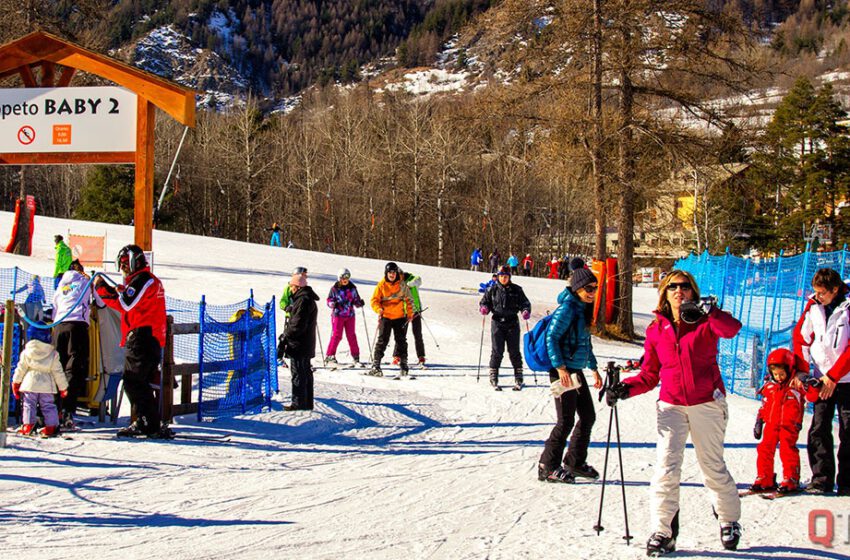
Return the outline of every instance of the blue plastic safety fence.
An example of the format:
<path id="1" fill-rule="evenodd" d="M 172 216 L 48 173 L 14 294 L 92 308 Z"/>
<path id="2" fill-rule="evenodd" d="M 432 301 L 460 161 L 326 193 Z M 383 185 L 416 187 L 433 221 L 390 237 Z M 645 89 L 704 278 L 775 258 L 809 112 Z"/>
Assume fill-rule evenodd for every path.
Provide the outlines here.
<path id="1" fill-rule="evenodd" d="M 274 345 L 274 311 L 273 302 L 259 306 L 251 298 L 238 304 L 222 306 L 209 305 L 203 298 L 200 304 L 200 333 L 198 353 L 200 394 L 198 420 L 209 420 L 260 411 L 264 407 L 270 407 L 271 392 L 277 391 L 277 368 Z"/>
<path id="2" fill-rule="evenodd" d="M 824 253 L 807 251 L 790 257 L 781 252 L 776 258 L 759 259 L 743 258 L 729 254 L 714 256 L 708 254 L 692 255 L 675 263 L 674 267 L 692 273 L 697 281 L 702 295 L 716 295 L 723 309 L 731 313 L 742 322 L 743 327 L 738 336 L 730 340 L 721 340 L 718 359 L 727 389 L 733 393 L 754 398 L 766 372 L 766 360 L 769 353 L 776 348 L 792 348 L 792 331 L 803 310 L 806 300 L 812 293 L 811 280 L 817 269 L 825 267 L 833 268 L 844 277 L 849 273 L 847 245 L 840 251 Z"/>

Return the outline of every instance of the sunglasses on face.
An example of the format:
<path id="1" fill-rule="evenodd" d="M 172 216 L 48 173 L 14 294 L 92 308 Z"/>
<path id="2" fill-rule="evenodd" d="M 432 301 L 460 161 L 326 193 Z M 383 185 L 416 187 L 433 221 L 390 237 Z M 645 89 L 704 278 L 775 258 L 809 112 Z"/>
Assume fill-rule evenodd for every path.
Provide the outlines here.
<path id="1" fill-rule="evenodd" d="M 688 291 L 692 290 L 692 284 L 688 282 L 684 282 L 676 283 L 670 282 L 666 288 L 668 292 L 673 292 L 680 288 L 683 291 Z"/>
<path id="2" fill-rule="evenodd" d="M 350 275 L 349 274 L 345 274 L 340 277 L 341 280 L 345 280 L 350 279 Z"/>
<path id="3" fill-rule="evenodd" d="M 598 288 L 598 285 L 587 285 L 582 288 L 586 293 L 591 294 L 596 292 Z"/>

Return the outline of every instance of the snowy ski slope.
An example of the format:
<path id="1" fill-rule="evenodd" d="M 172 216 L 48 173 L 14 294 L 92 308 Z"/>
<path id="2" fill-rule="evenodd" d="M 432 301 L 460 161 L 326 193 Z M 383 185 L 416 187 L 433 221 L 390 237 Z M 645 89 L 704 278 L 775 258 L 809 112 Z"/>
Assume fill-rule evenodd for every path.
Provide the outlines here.
<path id="1" fill-rule="evenodd" d="M 117 441 L 105 438 L 114 428 L 100 425 L 66 440 L 33 440 L 10 436 L 10 447 L 0 450 L 0 549 L 4 558 L 48 559 L 75 558 L 264 559 L 271 557 L 416 559 L 515 558 L 643 558 L 648 526 L 648 486 L 655 457 L 654 399 L 651 395 L 624 402 L 619 409 L 632 546 L 625 545 L 620 486 L 607 488 L 601 537 L 594 533 L 601 484 L 556 485 L 536 482 L 536 463 L 555 416 L 545 379 L 526 373 L 527 390 L 495 392 L 475 379 L 482 325 L 476 295 L 465 290 L 488 278 L 486 274 L 405 264 L 423 277 L 422 296 L 426 320 L 441 348 L 425 332 L 429 363 L 435 364 L 414 381 L 368 378 L 354 371 L 316 371 L 316 411 L 291 413 L 281 410 L 289 395 L 288 369 L 279 371 L 284 393 L 269 412 L 199 425 L 191 417 L 177 418 L 177 431 L 200 434 L 233 433 L 228 442 L 172 441 Z M 294 265 L 308 266 L 311 286 L 324 298 L 341 265 L 350 268 L 363 297 L 368 299 L 385 262 L 157 231 L 154 235 L 156 271 L 170 296 L 196 300 L 204 293 L 211 304 L 242 301 L 252 287 L 258 302 L 279 294 Z M 753 496 L 743 499 L 743 540 L 739 552 L 725 553 L 692 448 L 687 450 L 682 480 L 682 526 L 677 555 L 690 558 L 847 558 L 849 499 L 800 496 L 770 502 Z M 33 258 L 0 254 L 0 264 L 50 276 L 55 233 L 108 233 L 108 256 L 132 240 L 132 228 L 37 217 Z M 726 458 L 740 488 L 750 485 L 755 475 L 755 445 L 751 431 L 758 403 L 732 396 Z M 533 321 L 552 308 L 563 282 L 517 278 L 533 303 Z M 809 541 L 809 511 L 826 508 L 836 514 L 834 549 Z M 640 346 L 594 341 L 599 362 L 639 357 Z M 608 408 L 600 404 L 589 461 L 602 470 Z M 656 297 L 654 290 L 636 289 L 635 321 L 642 332 Z M 329 311 L 320 307 L 321 336 L 326 345 L 330 335 Z M 12 214 L 0 212 L 0 235 L 5 243 L 11 229 Z M 370 338 L 374 342 L 376 315 L 367 310 Z M 358 337 L 367 356 L 362 316 L 358 316 Z M 489 351 L 489 318 L 486 325 L 484 363 Z M 346 341 L 337 356 L 346 362 Z M 804 479 L 810 472 L 802 452 Z M 501 373 L 509 380 L 506 356 Z"/>

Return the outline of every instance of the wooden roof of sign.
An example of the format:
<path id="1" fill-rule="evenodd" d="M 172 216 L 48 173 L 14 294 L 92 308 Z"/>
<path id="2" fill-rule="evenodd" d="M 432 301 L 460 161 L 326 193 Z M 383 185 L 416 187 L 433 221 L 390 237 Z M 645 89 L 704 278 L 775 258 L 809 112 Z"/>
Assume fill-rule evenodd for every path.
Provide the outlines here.
<path id="1" fill-rule="evenodd" d="M 36 31 L 0 47 L 0 79 L 18 73 L 26 87 L 61 87 L 68 86 L 76 70 L 98 75 L 143 97 L 184 125 L 193 127 L 195 123 L 195 91 L 107 56 L 95 52 L 42 31 Z M 40 81 L 36 81 L 34 71 L 40 67 Z"/>

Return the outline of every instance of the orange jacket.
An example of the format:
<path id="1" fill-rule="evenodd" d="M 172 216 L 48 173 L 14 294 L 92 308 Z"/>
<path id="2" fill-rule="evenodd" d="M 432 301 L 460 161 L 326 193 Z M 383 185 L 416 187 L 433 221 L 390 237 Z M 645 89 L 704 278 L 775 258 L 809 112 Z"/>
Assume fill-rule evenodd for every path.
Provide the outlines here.
<path id="1" fill-rule="evenodd" d="M 400 281 L 401 280 L 391 283 L 384 277 L 377 285 L 374 291 L 370 302 L 373 310 L 380 315 L 388 319 L 398 319 L 406 316 L 411 320 L 413 315 L 413 306 L 409 290 L 406 284 Z"/>

